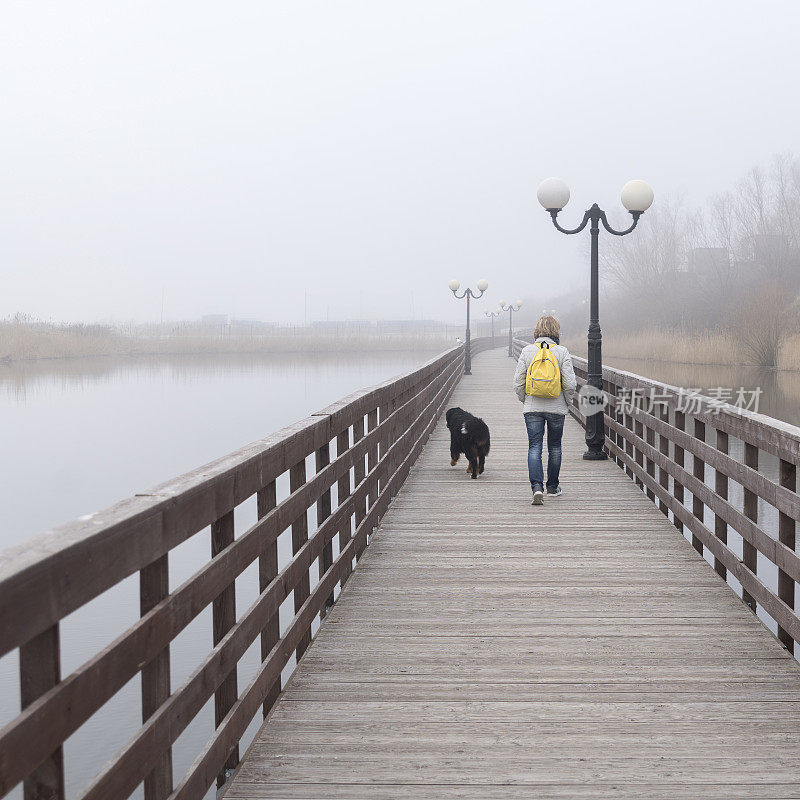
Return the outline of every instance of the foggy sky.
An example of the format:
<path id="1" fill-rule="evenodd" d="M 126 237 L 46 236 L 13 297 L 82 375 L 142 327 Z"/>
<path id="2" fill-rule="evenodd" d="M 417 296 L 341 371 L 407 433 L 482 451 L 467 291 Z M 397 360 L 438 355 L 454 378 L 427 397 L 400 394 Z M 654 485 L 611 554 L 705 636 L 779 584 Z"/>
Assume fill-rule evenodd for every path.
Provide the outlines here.
<path id="1" fill-rule="evenodd" d="M 698 205 L 777 152 L 797 149 L 800 4 L 796 0 L 543 2 L 441 0 L 281 2 L 6 2 L 0 15 L 0 318 L 19 312 L 57 320 L 159 320 L 184 319 L 215 312 L 286 322 L 314 318 L 411 317 L 456 319 L 463 313 L 445 286 L 455 276 L 465 285 L 485 276 L 491 287 L 476 312 L 524 295 L 557 294 L 587 281 L 584 246 L 556 232 L 534 196 L 539 180 L 554 175 L 568 181 L 574 197 L 562 216 L 569 225 L 595 200 L 611 212 L 619 208 L 619 188 L 632 177 L 650 181 L 658 198 L 682 195 L 687 205 Z"/>

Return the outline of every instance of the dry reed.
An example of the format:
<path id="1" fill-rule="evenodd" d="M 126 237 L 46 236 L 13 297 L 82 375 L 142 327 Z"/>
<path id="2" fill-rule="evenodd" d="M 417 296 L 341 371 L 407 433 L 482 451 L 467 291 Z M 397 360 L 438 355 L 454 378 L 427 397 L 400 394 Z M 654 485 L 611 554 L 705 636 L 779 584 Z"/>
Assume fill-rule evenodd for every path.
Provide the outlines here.
<path id="1" fill-rule="evenodd" d="M 442 349 L 455 343 L 454 337 L 435 332 L 382 334 L 374 332 L 318 332 L 306 329 L 277 329 L 273 331 L 256 333 L 220 333 L 190 328 L 156 336 L 144 328 L 132 327 L 128 333 L 102 325 L 57 325 L 28 321 L 0 321 L 0 363 L 46 359 L 103 356 L 264 353 L 378 351 Z"/>

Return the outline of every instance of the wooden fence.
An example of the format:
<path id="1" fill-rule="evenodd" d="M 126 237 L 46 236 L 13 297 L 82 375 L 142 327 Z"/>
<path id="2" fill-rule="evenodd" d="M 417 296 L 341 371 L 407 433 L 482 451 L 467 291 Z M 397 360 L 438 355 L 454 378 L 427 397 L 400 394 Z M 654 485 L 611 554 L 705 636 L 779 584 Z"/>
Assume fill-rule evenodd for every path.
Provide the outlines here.
<path id="1" fill-rule="evenodd" d="M 335 599 L 434 426 L 463 370 L 464 348 L 460 344 L 403 376 L 350 396 L 297 423 L 217 461 L 85 519 L 64 526 L 3 554 L 0 566 L 0 656 L 19 648 L 21 711 L 0 733 L 0 797 L 23 781 L 25 800 L 58 800 L 65 795 L 62 744 L 140 671 L 142 725 L 78 796 L 84 800 L 122 800 L 143 784 L 145 800 L 200 799 L 216 780 L 220 786 L 237 763 L 239 739 L 260 708 L 265 716 L 280 691 L 281 671 L 296 653 L 298 660 L 311 642 L 312 623 Z M 140 578 L 141 619 L 67 677 L 60 677 L 60 621 L 138 571 Z M 213 646 L 181 686 L 171 689 L 169 644 L 210 604 L 213 612 Z M 174 783 L 172 763 L 173 743 L 213 696 L 216 727 L 189 769 Z M 169 554 L 175 547 L 210 528 L 211 559 L 185 583 L 170 587 Z M 237 616 L 235 578 L 258 560 L 260 594 L 252 605 Z M 260 636 L 261 664 L 245 687 L 237 685 L 237 662 Z M 258 522 L 235 538 L 234 515 L 242 503 L 256 496 Z M 278 535 L 291 529 L 292 557 L 285 565 L 278 564 Z M 294 617 L 281 633 L 278 612 L 283 601 L 293 597 Z M 289 495 L 279 502 L 275 482 L 288 472 Z M 472 340 L 475 354 L 492 346 L 486 338 Z M 316 528 L 309 530 L 309 510 L 316 510 Z"/>
<path id="2" fill-rule="evenodd" d="M 796 521 L 800 516 L 800 498 L 797 491 L 797 466 L 800 461 L 800 428 L 621 370 L 603 367 L 607 453 L 682 531 L 687 530 L 698 553 L 706 557 L 723 580 L 735 579 L 741 598 L 755 614 L 759 605 L 775 623 L 779 640 L 793 653 L 800 636 L 800 621 L 796 609 L 796 585 L 800 580 L 800 558 L 795 550 Z M 587 361 L 572 355 L 579 388 L 587 381 Z M 577 393 L 571 412 L 584 426 L 586 420 L 577 405 Z M 513 348 L 517 356 L 527 342 L 516 338 Z M 774 536 L 766 528 L 766 520 L 778 520 Z M 741 536 L 741 542 L 727 542 L 730 530 Z M 742 497 L 742 504 L 731 502 L 734 491 Z M 764 468 L 768 458 L 772 461 L 770 471 Z M 777 581 L 771 580 L 777 570 Z"/>

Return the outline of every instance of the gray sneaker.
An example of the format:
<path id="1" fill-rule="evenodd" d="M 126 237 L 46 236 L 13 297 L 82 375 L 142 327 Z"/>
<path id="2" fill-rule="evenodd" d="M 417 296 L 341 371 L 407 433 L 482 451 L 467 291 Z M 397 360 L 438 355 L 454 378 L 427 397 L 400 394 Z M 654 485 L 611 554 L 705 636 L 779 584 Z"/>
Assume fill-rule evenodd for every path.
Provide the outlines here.
<path id="1" fill-rule="evenodd" d="M 548 488 L 547 491 L 547 497 L 557 497 L 562 494 L 562 490 L 560 486 L 559 486 L 554 489 Z"/>
<path id="2" fill-rule="evenodd" d="M 533 488 L 533 494 L 532 505 L 543 505 L 544 497 L 544 493 L 540 487 Z"/>

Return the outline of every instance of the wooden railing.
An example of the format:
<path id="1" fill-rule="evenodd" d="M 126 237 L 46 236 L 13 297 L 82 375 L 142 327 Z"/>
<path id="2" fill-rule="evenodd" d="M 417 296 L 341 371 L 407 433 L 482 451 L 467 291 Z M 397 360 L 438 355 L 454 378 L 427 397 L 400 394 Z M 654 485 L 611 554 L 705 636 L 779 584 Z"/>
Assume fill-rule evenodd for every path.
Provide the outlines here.
<path id="1" fill-rule="evenodd" d="M 350 396 L 297 423 L 228 456 L 85 519 L 63 526 L 3 555 L 0 565 L 0 656 L 19 648 L 22 712 L 0 732 L 0 797 L 22 781 L 26 800 L 65 797 L 62 744 L 140 671 L 142 725 L 78 796 L 84 800 L 122 800 L 143 784 L 146 800 L 202 798 L 214 781 L 221 785 L 238 761 L 238 742 L 260 708 L 265 716 L 281 689 L 281 672 L 295 654 L 299 660 L 311 641 L 312 622 L 332 604 L 437 421 L 463 371 L 464 349 L 460 344 L 403 376 Z M 138 571 L 140 578 L 140 619 L 66 678 L 60 677 L 60 623 L 64 618 Z M 213 610 L 213 647 L 179 687 L 170 686 L 170 644 L 209 604 Z M 216 727 L 189 769 L 174 783 L 171 746 L 213 696 Z M 171 589 L 169 559 L 172 549 L 210 527 L 212 558 L 183 584 Z M 257 559 L 259 570 L 259 595 L 252 605 L 237 616 L 235 579 Z M 261 664 L 245 687 L 238 686 L 237 662 L 260 636 Z M 257 497 L 257 523 L 235 538 L 234 515 L 244 501 Z M 291 530 L 292 558 L 285 564 L 278 564 L 278 536 Z M 282 602 L 293 597 L 294 617 L 282 633 L 278 614 Z M 275 483 L 288 472 L 289 495 L 279 502 Z M 488 338 L 472 340 L 474 354 L 491 346 Z M 317 523 L 309 530 L 309 512 L 314 510 Z"/>
<path id="2" fill-rule="evenodd" d="M 800 461 L 800 428 L 727 404 L 722 404 L 628 372 L 603 367 L 607 453 L 625 471 L 681 532 L 688 531 L 694 548 L 710 562 L 720 577 L 730 583 L 754 614 L 760 606 L 783 645 L 793 653 L 796 642 L 800 641 L 800 619 L 796 610 L 796 585 L 800 580 L 800 558 L 796 552 L 796 521 L 800 516 L 800 498 L 797 491 L 797 466 Z M 579 388 L 587 381 L 587 361 L 572 355 Z M 576 397 L 571 413 L 585 425 Z M 513 345 L 517 356 L 527 342 L 518 338 Z"/>

